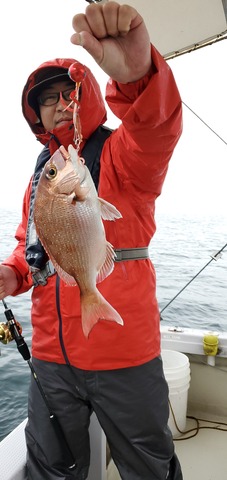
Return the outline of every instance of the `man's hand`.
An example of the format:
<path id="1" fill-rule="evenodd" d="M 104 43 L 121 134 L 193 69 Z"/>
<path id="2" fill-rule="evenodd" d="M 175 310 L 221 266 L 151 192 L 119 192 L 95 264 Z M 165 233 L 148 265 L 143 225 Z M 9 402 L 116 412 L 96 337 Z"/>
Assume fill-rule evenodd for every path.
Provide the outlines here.
<path id="1" fill-rule="evenodd" d="M 0 300 L 4 299 L 6 296 L 10 295 L 17 289 L 18 285 L 17 278 L 15 273 L 13 269 L 7 266 L 1 265 L 0 266 Z"/>
<path id="2" fill-rule="evenodd" d="M 111 1 L 104 4 L 90 4 L 86 9 L 85 14 L 79 14 L 74 16 L 73 21 L 73 27 L 76 33 L 72 35 L 71 42 L 76 45 L 81 45 L 94 59 L 98 64 L 110 77 L 118 82 L 125 83 L 133 82 L 138 80 L 148 73 L 151 67 L 150 42 L 149 35 L 143 19 L 140 15 L 133 7 L 126 5 L 120 5 L 115 2 Z"/>

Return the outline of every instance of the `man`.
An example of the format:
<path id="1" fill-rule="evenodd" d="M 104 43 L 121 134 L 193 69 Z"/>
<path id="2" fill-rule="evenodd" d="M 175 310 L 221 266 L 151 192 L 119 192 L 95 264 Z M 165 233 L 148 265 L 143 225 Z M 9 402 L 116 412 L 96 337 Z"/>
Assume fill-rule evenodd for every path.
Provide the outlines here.
<path id="1" fill-rule="evenodd" d="M 52 409 L 60 422 L 68 446 L 76 463 L 75 469 L 67 463 L 63 447 L 51 425 L 46 407 L 32 380 L 29 395 L 29 408 L 26 435 L 28 451 L 28 480 L 85 479 L 88 473 L 90 456 L 88 431 L 90 415 L 94 410 L 107 438 L 112 456 L 123 480 L 182 480 L 181 468 L 175 454 L 171 433 L 167 426 L 168 418 L 168 388 L 164 378 L 160 353 L 159 311 L 156 297 L 155 272 L 146 250 L 155 231 L 155 201 L 161 191 L 170 159 L 181 133 L 181 100 L 170 68 L 150 42 L 144 21 L 135 9 L 127 5 L 121 6 L 114 2 L 88 5 L 85 14 L 75 16 L 73 22 L 75 33 L 70 40 L 86 49 L 110 78 L 107 88 L 106 99 L 111 109 L 123 122 L 113 134 L 102 127 L 106 120 L 105 106 L 98 85 L 88 67 L 81 88 L 79 114 L 83 139 L 79 150 L 90 168 L 97 185 L 99 196 L 113 204 L 123 215 L 117 222 L 105 222 L 106 237 L 119 254 L 113 273 L 98 285 L 99 290 L 125 321 L 123 326 L 100 319 L 93 329 L 88 339 L 84 337 L 81 325 L 79 288 L 67 286 L 55 273 L 35 234 L 33 222 L 33 207 L 37 184 L 43 165 L 60 145 L 67 147 L 73 142 L 72 113 L 67 107 L 74 84 L 68 77 L 68 69 L 75 59 L 58 59 L 46 62 L 30 75 L 24 89 L 22 99 L 23 113 L 37 139 L 46 145 L 38 160 L 33 178 L 25 194 L 22 221 L 16 233 L 18 245 L 11 256 L 0 266 L 0 298 L 21 293 L 34 286 L 32 297 L 32 317 L 33 331 L 32 348 L 33 364 Z"/>

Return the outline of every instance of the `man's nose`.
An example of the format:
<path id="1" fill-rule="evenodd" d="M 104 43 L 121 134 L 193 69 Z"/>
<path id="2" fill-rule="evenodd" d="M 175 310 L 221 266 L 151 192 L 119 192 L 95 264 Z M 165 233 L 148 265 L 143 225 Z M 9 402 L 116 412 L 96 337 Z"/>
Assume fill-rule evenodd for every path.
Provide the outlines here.
<path id="1" fill-rule="evenodd" d="M 57 103 L 56 106 L 56 110 L 60 111 L 64 110 L 65 107 L 64 100 L 63 100 L 61 92 L 59 94 L 59 98 Z"/>

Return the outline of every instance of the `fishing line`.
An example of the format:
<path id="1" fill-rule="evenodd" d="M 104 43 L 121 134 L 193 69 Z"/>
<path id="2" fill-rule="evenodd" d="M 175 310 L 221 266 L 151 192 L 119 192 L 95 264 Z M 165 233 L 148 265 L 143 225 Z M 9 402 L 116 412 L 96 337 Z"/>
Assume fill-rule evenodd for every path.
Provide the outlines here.
<path id="1" fill-rule="evenodd" d="M 205 264 L 203 268 L 201 268 L 197 274 L 178 292 L 163 308 L 160 312 L 160 317 L 162 313 L 180 294 L 187 288 L 187 286 L 190 284 L 195 280 L 198 276 L 213 260 L 217 261 L 222 251 L 226 248 L 227 244 L 227 242 L 220 250 L 213 255 L 211 256 L 211 260 Z M 163 319 L 161 318 L 160 318 L 161 320 Z"/>
<path id="2" fill-rule="evenodd" d="M 4 326 L 3 332 L 5 333 L 5 337 L 10 340 L 4 342 L 4 338 L 0 336 L 0 340 L 4 343 L 8 343 L 11 339 L 15 341 L 19 352 L 22 356 L 25 361 L 27 361 L 33 377 L 46 406 L 49 413 L 49 418 L 54 429 L 56 435 L 60 444 L 61 448 L 63 448 L 65 462 L 70 470 L 75 469 L 77 465 L 74 457 L 66 439 L 64 433 L 56 415 L 53 413 L 45 393 L 39 380 L 33 365 L 31 361 L 31 357 L 29 349 L 21 333 L 22 330 L 19 324 L 16 320 L 11 309 L 9 309 L 6 303 L 3 298 L 2 302 L 4 307 L 4 312 L 7 322 Z M 6 333 L 7 328 L 10 330 Z"/>
<path id="3" fill-rule="evenodd" d="M 213 133 L 226 145 L 227 145 L 227 142 L 213 129 L 194 111 L 184 102 L 182 100 L 182 104 L 190 110 L 204 125 Z"/>

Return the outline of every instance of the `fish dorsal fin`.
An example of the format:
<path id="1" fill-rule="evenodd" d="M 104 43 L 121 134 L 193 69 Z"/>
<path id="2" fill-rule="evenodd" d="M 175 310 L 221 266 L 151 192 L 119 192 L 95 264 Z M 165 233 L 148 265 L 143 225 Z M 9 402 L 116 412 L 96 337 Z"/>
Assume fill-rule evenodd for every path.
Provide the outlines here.
<path id="1" fill-rule="evenodd" d="M 112 221 L 116 219 L 122 218 L 122 217 L 121 213 L 117 210 L 115 206 L 103 199 L 99 197 L 98 196 L 99 203 L 100 201 L 101 215 L 103 220 L 110 220 Z"/>
<path id="2" fill-rule="evenodd" d="M 96 283 L 99 283 L 103 281 L 107 276 L 111 274 L 114 268 L 114 259 L 116 256 L 116 255 L 112 246 L 109 242 L 106 242 L 106 256 L 105 261 L 97 275 Z"/>

